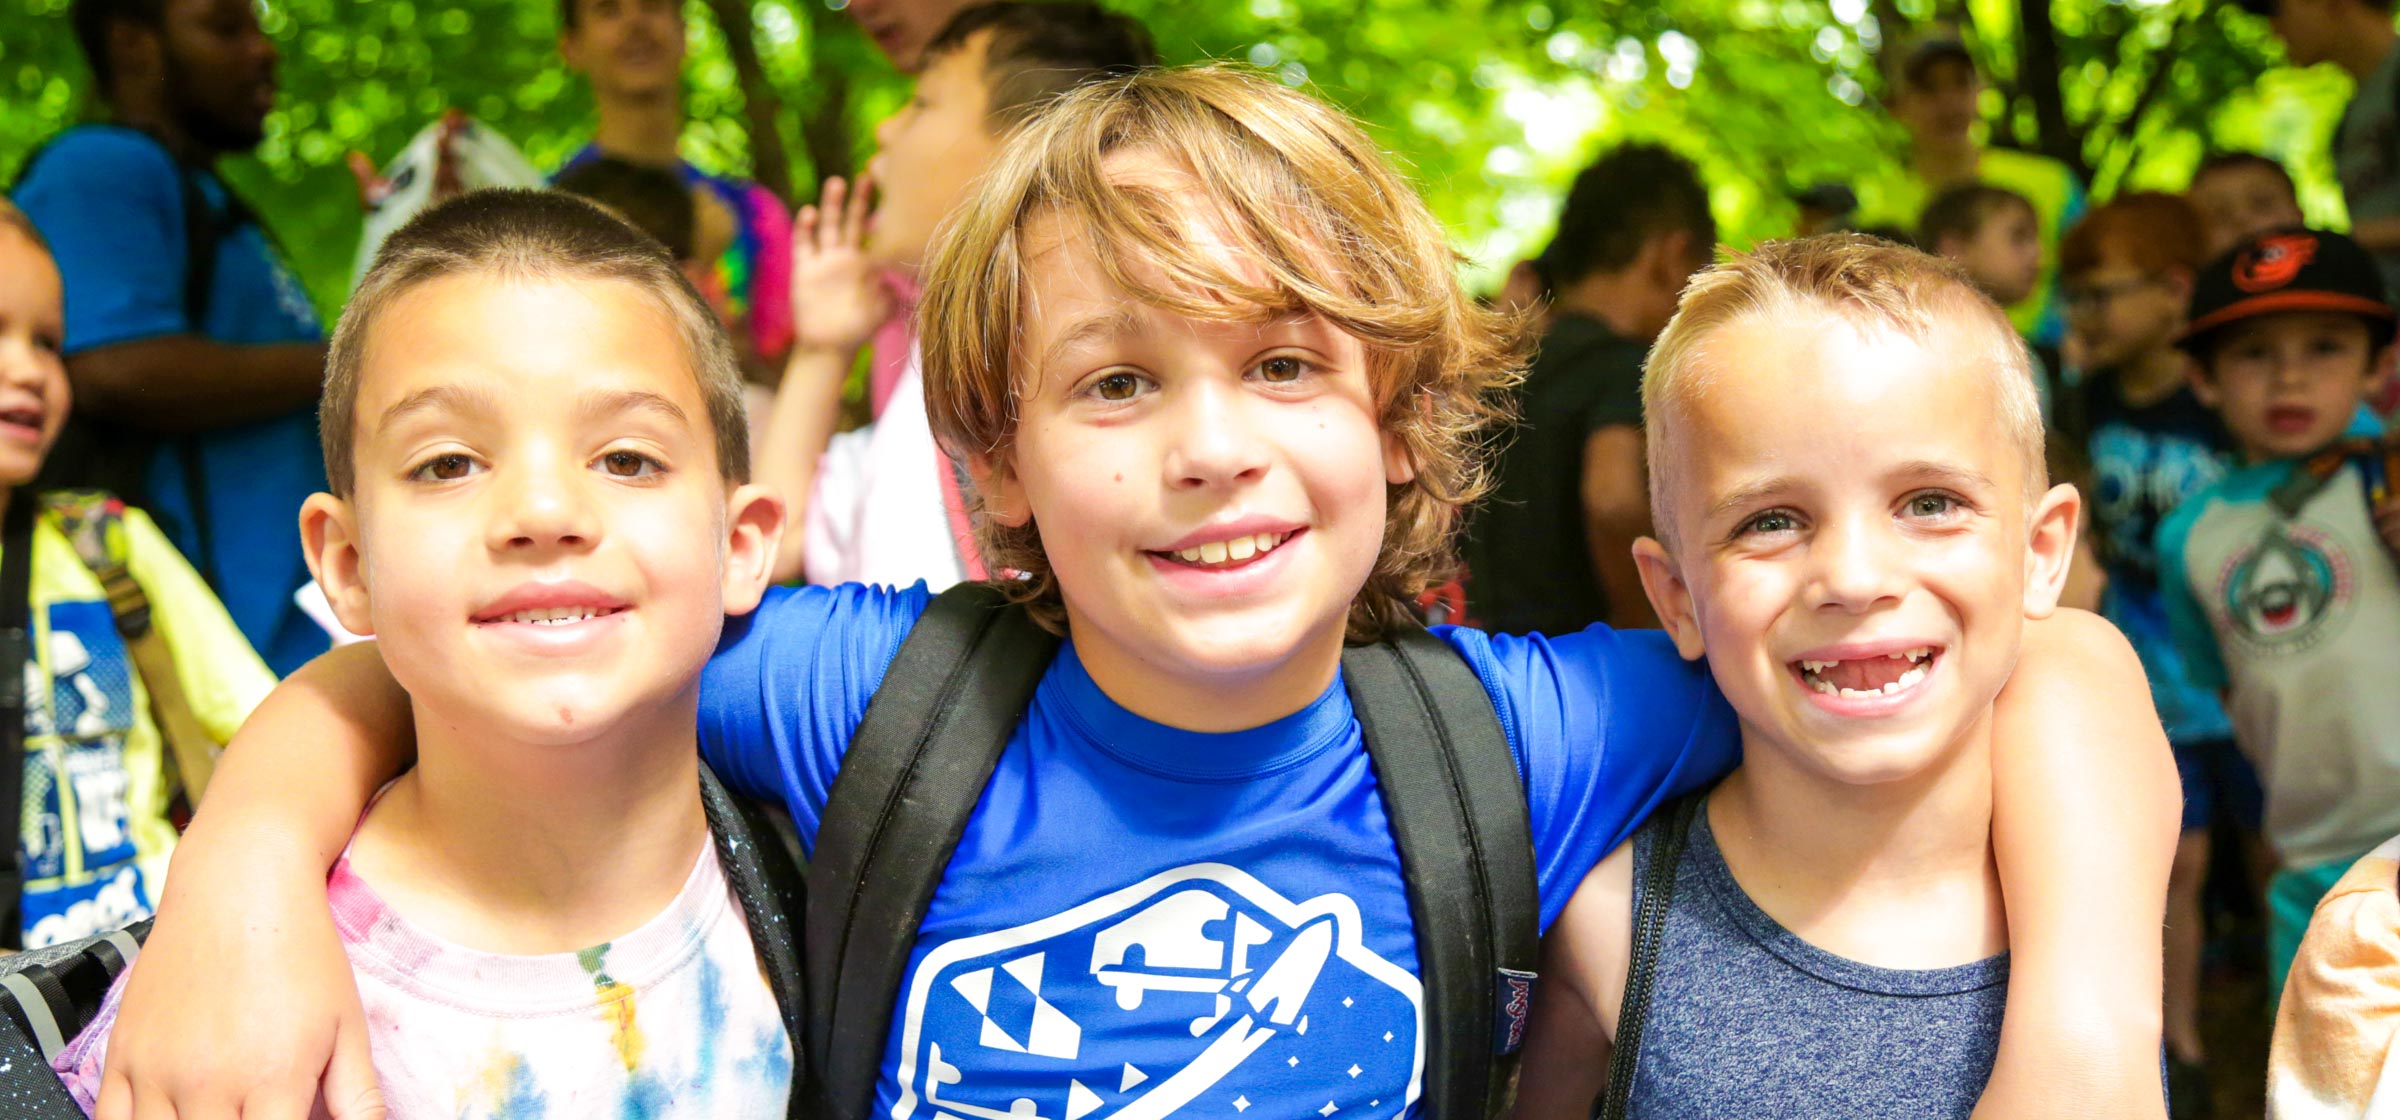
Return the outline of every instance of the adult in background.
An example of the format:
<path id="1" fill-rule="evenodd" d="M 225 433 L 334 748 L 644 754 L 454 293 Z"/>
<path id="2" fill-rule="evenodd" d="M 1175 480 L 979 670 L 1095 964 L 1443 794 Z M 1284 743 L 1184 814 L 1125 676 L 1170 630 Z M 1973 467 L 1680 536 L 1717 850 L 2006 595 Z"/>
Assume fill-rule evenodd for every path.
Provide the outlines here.
<path id="1" fill-rule="evenodd" d="M 2334 133 L 2334 160 L 2352 227 L 2351 238 L 2375 256 L 2389 290 L 2400 291 L 2400 33 L 2394 30 L 2392 0 L 2241 0 L 2242 8 L 2267 18 L 2275 34 L 2283 40 L 2290 63 L 2301 68 L 2331 61 L 2355 80 L 2355 94 L 2345 109 Z"/>
<path id="2" fill-rule="evenodd" d="M 327 636 L 294 604 L 293 593 L 308 580 L 298 541 L 297 510 L 308 495 L 325 487 L 315 416 L 325 352 L 316 311 L 258 219 L 212 169 L 219 158 L 255 148 L 275 97 L 277 52 L 262 32 L 250 0 L 75 0 L 71 22 L 95 80 L 99 120 L 68 129 L 32 158 L 18 182 L 15 198 L 52 245 L 65 282 L 67 363 L 78 417 L 98 425 L 84 471 L 68 471 L 59 482 L 95 481 L 96 460 L 133 461 L 149 508 L 177 546 L 209 579 L 242 632 L 279 674 L 326 650 Z"/>
<path id="3" fill-rule="evenodd" d="M 1467 552 L 1473 616 L 1494 632 L 1566 634 L 1603 620 L 1619 627 L 1657 627 L 1630 552 L 1633 541 L 1651 533 L 1639 391 L 1647 348 L 1670 320 L 1685 282 L 1711 259 L 1717 233 L 1706 192 L 1693 165 L 1662 146 L 1633 144 L 1608 152 L 1576 177 L 1543 260 L 1553 282 L 1552 318 L 1520 393 L 1520 415 L 1515 432 L 1495 464 L 1497 487 L 1470 530 Z"/>
<path id="4" fill-rule="evenodd" d="M 589 81 L 599 117 L 593 140 L 566 161 L 562 176 L 602 157 L 674 171 L 694 191 L 699 207 L 694 223 L 701 230 L 731 230 L 732 236 L 696 278 L 703 294 L 720 313 L 751 381 L 771 385 L 790 346 L 791 220 L 787 205 L 758 184 L 742 178 L 710 174 L 680 157 L 679 142 L 685 123 L 681 79 L 687 44 L 683 7 L 679 0 L 560 0 L 562 58 Z M 764 407 L 761 394 L 752 407 Z"/>
<path id="5" fill-rule="evenodd" d="M 2085 204 L 2083 185 L 2070 168 L 2056 160 L 2023 151 L 1989 146 L 1978 135 L 1982 80 L 1969 50 L 1953 30 L 1934 28 L 1888 53 L 1886 108 L 1909 135 L 1908 152 L 1900 165 L 1857 184 L 1861 205 L 1854 223 L 1860 228 L 1885 227 L 1916 231 L 1927 203 L 1948 188 L 1979 181 L 2003 187 L 2025 198 L 2037 211 L 2041 249 L 2040 279 L 2032 295 L 2007 309 L 2020 333 L 2040 344 L 2056 347 L 2064 334 L 2064 310 L 2057 300 L 2057 250 L 2062 233 L 2081 215 Z"/>

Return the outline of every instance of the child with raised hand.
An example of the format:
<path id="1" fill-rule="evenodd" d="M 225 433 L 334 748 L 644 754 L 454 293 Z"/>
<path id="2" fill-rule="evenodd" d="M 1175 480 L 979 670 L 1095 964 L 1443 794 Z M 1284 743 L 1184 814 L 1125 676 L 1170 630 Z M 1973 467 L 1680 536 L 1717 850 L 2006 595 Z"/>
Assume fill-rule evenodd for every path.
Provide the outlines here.
<path id="1" fill-rule="evenodd" d="M 70 412 L 71 392 L 62 357 L 65 317 L 62 275 L 39 232 L 19 209 L 0 197 L 0 573 L 21 562 L 20 598 L 0 605 L 0 626 L 22 635 L 13 644 L 0 639 L 0 669 L 26 682 L 17 702 L 0 707 L 0 720 L 21 724 L 20 750 L 0 757 L 22 783 L 6 787 L 12 872 L 0 886 L 0 949 L 42 948 L 117 930 L 151 915 L 177 842 L 174 803 L 197 795 L 206 777 L 194 774 L 276 682 L 213 593 L 146 513 L 102 492 L 41 492 L 33 486 Z M 100 574 L 114 564 L 129 581 L 163 664 L 124 636 L 111 602 L 126 589 Z"/>
<path id="2" fill-rule="evenodd" d="M 1010 133 L 1042 104 L 1078 83 L 1156 63 L 1149 36 L 1136 19 L 1089 3 L 1000 0 L 965 7 L 948 20 L 927 46 L 912 101 L 876 127 L 878 150 L 861 180 L 829 180 L 818 205 L 802 207 L 794 227 L 792 299 L 796 341 L 758 452 L 761 478 L 784 490 L 790 522 L 778 560 L 777 579 L 905 585 L 923 579 L 935 590 L 987 574 L 974 547 L 956 461 L 937 446 L 928 418 L 912 312 L 936 228 L 965 202 L 977 177 L 999 156 Z M 871 340 L 877 353 L 870 391 L 876 421 L 866 428 L 834 435 L 844 381 Z"/>
<path id="3" fill-rule="evenodd" d="M 656 242 L 590 203 L 549 192 L 484 191 L 435 207 L 388 238 L 346 309 L 330 350 L 323 428 L 330 492 L 312 496 L 300 515 L 310 565 L 345 628 L 375 637 L 416 729 L 417 761 L 370 800 L 325 885 L 331 913 L 372 1029 L 373 1072 L 393 1117 L 526 1115 L 539 1106 L 574 1114 L 706 1117 L 782 1115 L 792 1086 L 793 1046 L 712 836 L 693 733 L 700 673 L 727 616 L 751 608 L 765 585 L 781 514 L 772 494 L 747 484 L 738 367 L 714 314 Z M 114 1001 L 53 1062 L 87 1109 L 101 1090 Z"/>
<path id="4" fill-rule="evenodd" d="M 2223 693 L 2241 749 L 2258 765 L 2266 793 L 2265 831 L 2282 865 L 2268 882 L 2268 963 L 2278 989 L 2318 902 L 2354 862 L 2400 830 L 2400 694 L 2391 687 L 2400 656 L 2400 502 L 2391 473 L 2395 456 L 2377 423 L 2360 408 L 2393 343 L 2394 316 L 2374 259 L 2347 236 L 2287 229 L 2255 238 L 2212 263 L 2198 280 L 2183 345 L 2197 364 L 2192 387 L 2223 420 L 2241 465 L 2187 500 L 2158 530 L 2168 618 L 2196 682 Z"/>
<path id="5" fill-rule="evenodd" d="M 1645 370 L 1643 409 L 1660 537 L 1636 544 L 1646 588 L 1683 657 L 1706 660 L 1742 726 L 1743 763 L 1712 789 L 1664 813 L 1594 869 L 1546 939 L 1545 993 L 1532 1028 L 1519 1105 L 1524 1116 L 1582 1116 L 1605 1088 L 1612 1116 L 1967 1116 L 1990 1075 L 2008 983 L 2008 933 L 1992 842 L 1992 703 L 2015 666 L 2024 625 L 2053 612 L 2072 556 L 2078 494 L 2044 481 L 2043 432 L 2024 347 L 2001 310 L 1962 269 L 1866 237 L 1834 235 L 1762 246 L 1695 278 Z M 2124 905 L 2155 914 L 2164 901 L 2164 869 Z"/>
<path id="6" fill-rule="evenodd" d="M 928 400 L 936 432 L 973 470 L 984 552 L 1025 577 L 1001 586 L 1066 636 L 989 778 L 916 932 L 869 1101 L 832 1102 L 834 1114 L 1158 1116 L 1183 1105 L 1277 1117 L 1359 1112 L 1425 1116 L 1423 1019 L 1419 956 L 1403 870 L 1340 668 L 1343 645 L 1406 625 L 1404 600 L 1441 569 L 1460 505 L 1479 489 L 1476 436 L 1515 365 L 1507 324 L 1461 290 L 1441 226 L 1353 122 L 1268 76 L 1214 68 L 1148 72 L 1080 87 L 1026 124 L 938 245 L 923 306 Z M 1995 710 L 1995 831 L 2019 971 L 1989 1107 L 2009 1114 L 2156 1115 L 2156 913 L 2140 897 L 2167 856 L 2164 763 L 2131 659 L 2097 622 L 2046 623 Z M 285 1099 L 345 1041 L 340 990 L 268 965 L 323 952 L 321 871 L 351 810 L 406 752 L 405 736 L 342 710 L 383 686 L 353 657 L 310 671 L 249 724 L 182 874 L 189 877 L 134 972 L 116 1054 L 133 1095 L 163 1101 Z M 1730 710 L 1661 635 L 1600 629 L 1523 640 L 1445 629 L 1504 727 L 1526 797 L 1543 924 L 1655 805 L 1726 770 L 1738 742 Z M 730 632 L 703 685 L 703 752 L 738 789 L 784 801 L 808 845 L 890 658 L 926 609 L 927 593 L 850 586 L 777 592 Z M 1228 1006 L 1178 961 L 1237 985 L 1326 922 L 1341 950 L 1280 989 L 1304 1019 L 1279 1044 L 1232 1055 L 1200 1043 Z M 1162 983 L 1113 991 L 1095 963 L 1139 959 Z M 330 749 L 334 782 L 289 773 Z"/>

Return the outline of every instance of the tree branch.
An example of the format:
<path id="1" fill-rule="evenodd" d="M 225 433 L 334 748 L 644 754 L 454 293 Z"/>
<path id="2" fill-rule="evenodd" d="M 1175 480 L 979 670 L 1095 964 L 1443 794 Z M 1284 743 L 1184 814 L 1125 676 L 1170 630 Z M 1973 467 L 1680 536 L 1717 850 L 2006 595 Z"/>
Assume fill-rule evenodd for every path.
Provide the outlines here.
<path id="1" fill-rule="evenodd" d="M 781 100 L 767 80 L 756 49 L 751 16 L 743 0 L 707 0 L 725 40 L 728 56 L 735 68 L 744 99 L 752 161 L 752 178 L 778 197 L 789 203 L 793 198 L 789 157 L 782 141 L 778 119 L 781 114 Z"/>
<path id="2" fill-rule="evenodd" d="M 2066 163 L 2087 181 L 2090 173 L 2076 136 L 2066 119 L 2060 81 L 2060 56 L 2051 17 L 2051 0 L 2019 0 L 2018 38 L 2020 46 L 2019 82 L 2033 106 L 2037 133 L 2035 150 Z"/>

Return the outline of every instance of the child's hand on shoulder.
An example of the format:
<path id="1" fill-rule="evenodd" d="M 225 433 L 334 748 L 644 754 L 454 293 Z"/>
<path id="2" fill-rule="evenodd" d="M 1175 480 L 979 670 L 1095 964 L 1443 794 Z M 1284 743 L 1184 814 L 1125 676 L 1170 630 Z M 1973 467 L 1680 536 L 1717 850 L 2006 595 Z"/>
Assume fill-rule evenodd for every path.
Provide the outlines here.
<path id="1" fill-rule="evenodd" d="M 2378 535 L 2396 563 L 2400 563 L 2400 485 L 2396 485 L 2392 492 L 2372 509 L 2372 519 Z"/>
<path id="2" fill-rule="evenodd" d="M 863 178 L 853 184 L 836 177 L 826 182 L 819 204 L 802 207 L 794 222 L 792 281 L 791 288 L 796 350 L 811 349 L 849 355 L 864 347 L 892 313 L 893 301 L 864 245 L 872 182 Z"/>

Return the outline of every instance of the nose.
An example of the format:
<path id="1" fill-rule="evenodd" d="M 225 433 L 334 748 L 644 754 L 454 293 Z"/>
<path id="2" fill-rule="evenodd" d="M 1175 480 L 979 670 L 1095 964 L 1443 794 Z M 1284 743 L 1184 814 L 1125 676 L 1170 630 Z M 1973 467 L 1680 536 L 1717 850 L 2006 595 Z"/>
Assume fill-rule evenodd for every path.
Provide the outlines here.
<path id="1" fill-rule="evenodd" d="M 493 504 L 486 544 L 496 553 L 516 553 L 538 558 L 547 553 L 587 551 L 599 541 L 599 526 L 592 498 L 590 472 L 565 457 L 529 456 L 533 461 L 499 466 L 490 493 Z M 556 463 L 541 461 L 556 458 Z"/>
<path id="2" fill-rule="evenodd" d="M 1857 614 L 1899 601 L 1895 543 L 1874 517 L 1842 516 L 1829 519 L 1809 544 L 1810 578 L 1807 587 L 1810 604 L 1818 609 Z"/>
<path id="3" fill-rule="evenodd" d="M 1190 378 L 1168 389 L 1167 422 L 1172 425 L 1166 464 L 1171 486 L 1178 490 L 1199 490 L 1255 480 L 1268 469 L 1264 444 L 1251 424 L 1243 406 L 1244 394 L 1240 386 L 1215 378 Z"/>

